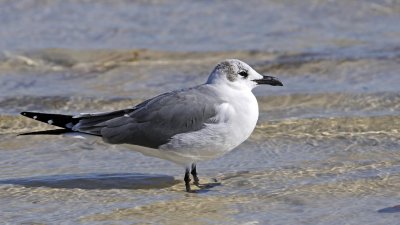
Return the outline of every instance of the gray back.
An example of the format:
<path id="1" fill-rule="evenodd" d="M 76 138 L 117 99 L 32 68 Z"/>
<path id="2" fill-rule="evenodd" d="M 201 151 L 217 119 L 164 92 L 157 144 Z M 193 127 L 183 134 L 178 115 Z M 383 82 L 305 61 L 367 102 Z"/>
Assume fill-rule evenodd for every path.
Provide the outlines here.
<path id="1" fill-rule="evenodd" d="M 123 144 L 121 143 L 131 144 L 154 148 L 166 143 L 176 134 L 197 131 L 204 127 L 205 123 L 212 123 L 211 118 L 216 116 L 215 106 L 221 104 L 223 100 L 218 100 L 213 89 L 206 85 L 202 85 L 193 88 L 166 93 L 145 101 L 131 109 L 117 111 L 106 114 L 97 115 L 82 118 L 79 125 L 78 130 L 83 132 L 101 135 L 106 142 L 114 144 Z"/>

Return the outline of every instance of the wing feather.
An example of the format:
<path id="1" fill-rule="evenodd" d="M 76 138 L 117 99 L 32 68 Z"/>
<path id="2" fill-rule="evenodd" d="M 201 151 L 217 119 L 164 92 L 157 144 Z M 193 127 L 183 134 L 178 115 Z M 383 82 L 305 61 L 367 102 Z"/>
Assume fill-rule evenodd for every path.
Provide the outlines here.
<path id="1" fill-rule="evenodd" d="M 204 127 L 206 123 L 213 123 L 210 119 L 216 116 L 216 106 L 223 103 L 217 100 L 212 91 L 202 86 L 199 86 L 194 88 L 166 93 L 143 102 L 131 109 L 118 111 L 107 114 L 102 114 L 99 116 L 92 116 L 82 117 L 82 120 L 77 127 L 79 131 L 89 132 L 93 132 L 102 136 L 105 141 L 114 144 L 131 144 L 154 148 L 166 143 L 176 134 L 197 131 Z"/>

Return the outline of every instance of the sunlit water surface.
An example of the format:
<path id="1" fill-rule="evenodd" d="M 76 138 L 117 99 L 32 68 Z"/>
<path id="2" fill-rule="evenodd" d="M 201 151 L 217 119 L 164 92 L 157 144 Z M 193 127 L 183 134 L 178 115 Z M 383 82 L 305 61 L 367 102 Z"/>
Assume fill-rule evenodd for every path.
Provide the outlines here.
<path id="1" fill-rule="evenodd" d="M 400 107 L 400 6 L 394 1 L 345 1 L 341 3 L 317 1 L 235 1 L 211 3 L 205 2 L 178 3 L 159 1 L 84 1 L 61 1 L 1 1 L 0 61 L 0 214 L 2 222 L 14 224 L 141 224 L 145 223 L 168 224 L 329 224 L 397 224 L 400 220 Z M 167 91 L 203 83 L 216 63 L 224 58 L 238 58 L 247 62 L 261 73 L 277 76 L 284 82 L 285 87 L 259 87 L 254 91 L 259 101 L 260 117 L 253 135 L 244 143 L 223 157 L 198 164 L 201 182 L 215 184 L 196 193 L 185 193 L 182 178 L 184 170 L 172 163 L 144 156 L 138 153 L 92 140 L 81 140 L 60 136 L 16 136 L 23 132 L 47 129 L 52 127 L 17 115 L 24 110 L 69 113 L 115 110 L 135 105 L 145 99 Z"/>

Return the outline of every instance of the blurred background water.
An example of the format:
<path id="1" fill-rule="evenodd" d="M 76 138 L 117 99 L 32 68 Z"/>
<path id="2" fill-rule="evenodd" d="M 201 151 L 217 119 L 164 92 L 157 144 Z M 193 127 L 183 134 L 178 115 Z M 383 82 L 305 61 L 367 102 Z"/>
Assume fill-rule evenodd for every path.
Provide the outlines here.
<path id="1" fill-rule="evenodd" d="M 395 0 L 303 1 L 288 0 L 278 1 L 155 1 L 36 0 L 22 1 L 0 0 L 0 216 L 3 223 L 16 224 L 141 224 L 145 223 L 168 224 L 342 224 L 397 224 L 400 219 L 400 163 L 400 2 Z M 185 194 L 182 181 L 183 169 L 173 164 L 99 142 L 84 141 L 58 136 L 16 136 L 21 132 L 51 128 L 17 115 L 23 110 L 69 113 L 115 110 L 131 106 L 160 93 L 205 82 L 215 64 L 226 58 L 236 58 L 246 61 L 261 73 L 278 76 L 285 84 L 283 88 L 261 87 L 254 90 L 259 101 L 260 117 L 256 129 L 248 141 L 221 158 L 198 164 L 203 183 L 217 177 L 221 185 L 193 194 Z"/>

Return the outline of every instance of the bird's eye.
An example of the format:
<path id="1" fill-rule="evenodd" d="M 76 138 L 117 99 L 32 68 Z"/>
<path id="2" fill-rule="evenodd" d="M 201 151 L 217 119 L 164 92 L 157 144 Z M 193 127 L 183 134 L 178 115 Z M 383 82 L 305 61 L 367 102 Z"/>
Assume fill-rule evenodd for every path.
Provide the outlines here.
<path id="1" fill-rule="evenodd" d="M 248 75 L 247 71 L 242 71 L 238 73 L 240 75 L 244 77 L 245 78 L 249 77 L 248 76 Z"/>

